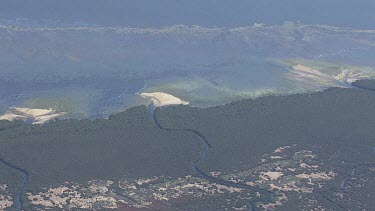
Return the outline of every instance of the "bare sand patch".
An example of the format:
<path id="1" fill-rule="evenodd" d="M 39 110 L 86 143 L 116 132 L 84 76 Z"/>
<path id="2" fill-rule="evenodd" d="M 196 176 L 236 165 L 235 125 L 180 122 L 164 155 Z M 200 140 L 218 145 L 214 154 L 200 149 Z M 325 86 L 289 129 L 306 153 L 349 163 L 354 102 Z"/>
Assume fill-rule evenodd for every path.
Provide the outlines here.
<path id="1" fill-rule="evenodd" d="M 306 173 L 296 175 L 297 178 L 308 179 L 323 179 L 328 180 L 333 179 L 336 175 L 336 173 L 335 173 L 331 171 L 332 172 L 317 172 L 308 174 L 304 174 Z"/>
<path id="2" fill-rule="evenodd" d="M 172 95 L 166 93 L 160 92 L 154 92 L 152 93 L 141 93 L 140 96 L 146 99 L 150 99 L 151 102 L 157 107 L 165 106 L 170 105 L 186 105 L 190 103 L 186 101 L 184 101 Z"/>
<path id="3" fill-rule="evenodd" d="M 44 192 L 40 192 L 36 194 L 26 193 L 27 197 L 31 204 L 45 207 L 47 209 L 54 208 L 52 207 L 63 209 L 92 209 L 94 205 L 100 204 L 103 209 L 117 209 L 117 202 L 122 202 L 114 198 L 109 191 L 108 187 L 113 183 L 112 181 L 94 180 L 88 183 L 88 186 L 73 185 L 69 186 L 64 186 L 64 185 L 57 187 L 48 189 Z"/>
<path id="4" fill-rule="evenodd" d="M 260 177 L 265 180 L 269 180 L 268 179 L 272 180 L 276 180 L 280 177 L 284 175 L 282 172 L 261 172 L 261 173 Z"/>
<path id="5" fill-rule="evenodd" d="M 0 120 L 9 120 L 7 121 L 21 120 L 25 121 L 29 119 L 32 120 L 32 124 L 43 124 L 52 120 L 60 116 L 62 116 L 66 114 L 65 112 L 57 112 L 51 108 L 47 109 L 35 109 L 31 108 L 15 107 L 11 107 L 8 112 L 7 111 L 4 115 L 0 116 Z"/>
<path id="6" fill-rule="evenodd" d="M 27 118 L 27 116 L 19 115 L 9 112 L 5 113 L 5 114 L 0 116 L 0 120 L 6 120 L 10 121 L 19 120 L 26 120 Z"/>
<path id="7" fill-rule="evenodd" d="M 373 74 L 369 74 L 368 72 L 357 70 L 342 69 L 341 72 L 336 75 L 332 75 L 324 73 L 320 71 L 300 64 L 292 66 L 291 71 L 287 76 L 288 79 L 303 83 L 304 84 L 309 84 L 314 86 L 323 87 L 337 87 L 346 88 L 351 87 L 351 83 L 357 80 L 369 78 L 373 77 Z"/>
<path id="8" fill-rule="evenodd" d="M 13 109 L 17 112 L 24 115 L 33 117 L 37 117 L 50 114 L 54 112 L 54 110 L 50 108 L 48 109 L 36 109 L 28 108 L 16 107 L 12 107 L 12 109 Z"/>
<path id="9" fill-rule="evenodd" d="M 13 199 L 12 194 L 10 194 L 8 190 L 7 191 L 8 187 L 6 184 L 1 184 L 0 187 L 0 192 L 1 190 L 2 194 L 0 194 L 0 210 L 5 210 L 9 208 L 13 205 Z"/>

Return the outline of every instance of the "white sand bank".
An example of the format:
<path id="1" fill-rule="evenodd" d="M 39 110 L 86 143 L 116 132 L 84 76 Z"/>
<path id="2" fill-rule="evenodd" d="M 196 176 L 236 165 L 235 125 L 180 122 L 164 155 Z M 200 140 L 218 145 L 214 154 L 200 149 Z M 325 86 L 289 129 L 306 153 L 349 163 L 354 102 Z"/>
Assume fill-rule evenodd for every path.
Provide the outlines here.
<path id="1" fill-rule="evenodd" d="M 151 93 L 141 93 L 140 96 L 146 99 L 150 99 L 151 102 L 157 107 L 165 106 L 170 105 L 186 105 L 190 103 L 185 101 L 184 101 L 172 95 L 166 93 L 160 92 L 155 92 Z"/>
<path id="2" fill-rule="evenodd" d="M 0 116 L 0 120 L 6 120 L 10 121 L 19 120 L 27 121 L 25 120 L 30 119 L 32 120 L 32 124 L 43 124 L 52 120 L 60 116 L 62 116 L 66 114 L 65 112 L 57 112 L 51 108 L 47 109 L 35 109 L 29 108 L 15 107 L 11 107 L 8 112 L 7 111 L 4 115 Z"/>
<path id="3" fill-rule="evenodd" d="M 303 83 L 303 84 L 307 84 L 320 87 L 340 87 L 344 88 L 351 87 L 351 83 L 357 80 L 368 78 L 370 78 L 374 75 L 369 74 L 369 73 L 364 71 L 354 70 L 343 69 L 339 74 L 335 75 L 331 75 L 323 73 L 318 70 L 299 64 L 292 67 L 290 72 L 287 76 L 288 79 Z"/>

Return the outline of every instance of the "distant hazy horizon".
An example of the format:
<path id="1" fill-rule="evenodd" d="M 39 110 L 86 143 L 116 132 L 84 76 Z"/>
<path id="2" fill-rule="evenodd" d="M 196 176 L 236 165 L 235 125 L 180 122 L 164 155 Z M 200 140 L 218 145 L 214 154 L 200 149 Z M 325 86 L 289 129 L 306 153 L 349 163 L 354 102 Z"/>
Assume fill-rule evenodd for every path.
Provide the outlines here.
<path id="1" fill-rule="evenodd" d="M 68 113 L 75 118 L 92 117 L 105 117 L 133 106 L 149 103 L 136 94 L 140 92 L 165 92 L 189 102 L 191 106 L 206 107 L 220 105 L 245 98 L 316 91 L 332 86 L 345 87 L 354 79 L 375 78 L 375 62 L 372 57 L 375 51 L 375 1 L 364 0 L 360 2 L 336 0 L 285 0 L 281 1 L 265 0 L 242 0 L 232 1 L 218 0 L 190 1 L 168 0 L 107 0 L 63 0 L 2 0 L 0 10 L 0 115 L 14 107 L 25 107 L 37 109 L 51 109 Z M 317 70 L 319 77 L 315 76 Z"/>
<path id="2" fill-rule="evenodd" d="M 40 0 L 36 1 L 26 0 L 3 0 L 0 9 L 0 19 L 6 20 L 27 19 L 34 21 L 56 21 L 67 24 L 80 23 L 108 26 L 154 27 L 176 25 L 176 24 L 225 27 L 246 26 L 259 22 L 272 25 L 281 23 L 285 21 L 301 22 L 305 24 L 315 24 L 366 29 L 375 29 L 375 1 L 371 0 L 354 1 L 340 0 L 286 0 L 282 1 L 264 0 L 240 0 L 236 1 L 214 0 L 201 1 L 197 0 L 184 1 L 162 0 L 155 1 L 143 0 L 132 1 L 128 0 L 114 0 L 110 1 L 84 0 L 79 1 L 69 0 L 60 1 L 52 0 Z"/>

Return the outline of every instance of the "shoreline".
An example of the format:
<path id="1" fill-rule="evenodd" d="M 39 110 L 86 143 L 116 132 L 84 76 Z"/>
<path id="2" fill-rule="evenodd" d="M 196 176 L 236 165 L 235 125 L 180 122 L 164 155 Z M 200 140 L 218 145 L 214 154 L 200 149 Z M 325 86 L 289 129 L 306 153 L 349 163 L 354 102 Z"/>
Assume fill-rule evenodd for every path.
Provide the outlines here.
<path id="1" fill-rule="evenodd" d="M 260 101 L 266 98 L 280 97 L 281 98 L 290 96 L 294 96 L 309 95 L 323 93 L 328 90 L 337 89 L 341 90 L 352 89 L 357 89 L 370 91 L 374 91 L 375 87 L 368 87 L 367 82 L 375 82 L 375 79 L 360 79 L 362 80 L 357 80 L 351 83 L 351 87 L 329 87 L 322 90 L 311 91 L 304 93 L 299 93 L 272 95 L 268 95 L 262 96 L 255 98 L 247 98 L 219 105 L 212 106 L 208 107 L 204 107 L 192 106 L 187 102 L 180 99 L 169 94 L 167 94 L 187 104 L 170 104 L 158 106 L 155 107 L 163 108 L 173 106 L 185 106 L 198 109 L 208 110 L 208 109 L 224 107 L 230 105 L 245 101 Z M 91 121 L 102 120 L 109 120 L 112 116 L 127 112 L 132 109 L 139 107 L 144 107 L 146 111 L 150 103 L 153 103 L 151 99 L 149 104 L 145 104 L 133 106 L 129 107 L 122 111 L 113 113 L 108 116 L 109 117 L 103 118 L 85 118 L 81 119 L 73 118 L 69 118 L 59 119 L 58 117 L 54 120 L 40 124 L 32 124 L 38 126 L 43 126 L 52 123 L 57 119 L 60 121 L 68 121 L 73 120 L 78 121 L 87 120 Z M 6 121 L 10 122 L 23 121 L 16 119 L 12 121 L 6 119 L 2 119 L 1 121 Z M 143 93 L 136 93 L 137 95 L 141 95 Z M 4 116 L 8 114 L 9 113 L 4 113 Z"/>

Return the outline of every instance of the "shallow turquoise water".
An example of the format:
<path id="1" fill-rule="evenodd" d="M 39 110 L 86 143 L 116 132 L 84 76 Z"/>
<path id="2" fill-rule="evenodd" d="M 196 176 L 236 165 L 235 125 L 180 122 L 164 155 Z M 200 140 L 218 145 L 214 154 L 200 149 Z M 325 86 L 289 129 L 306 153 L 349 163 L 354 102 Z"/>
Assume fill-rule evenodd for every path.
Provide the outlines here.
<path id="1" fill-rule="evenodd" d="M 321 90 L 330 86 L 336 86 L 336 82 L 323 83 L 321 79 L 311 80 L 312 73 L 306 77 L 301 74 L 289 75 L 293 65 L 302 64 L 314 68 L 330 77 L 339 74 L 344 68 L 361 72 L 362 76 L 373 77 L 373 62 L 371 56 L 363 56 L 375 51 L 375 31 L 365 31 L 350 29 L 340 29 L 333 27 L 289 23 L 277 26 L 256 25 L 252 26 L 225 28 L 175 25 L 155 28 L 130 28 L 77 25 L 35 23 L 29 24 L 25 21 L 20 25 L 14 21 L 0 22 L 0 61 L 2 65 L 0 83 L 0 111 L 5 112 L 9 106 L 50 107 L 59 110 L 69 110 L 74 117 L 104 117 L 132 106 L 148 103 L 136 96 L 139 91 L 163 91 L 191 102 L 192 106 L 206 107 L 224 104 L 232 101 L 268 95 L 277 95 Z"/>

